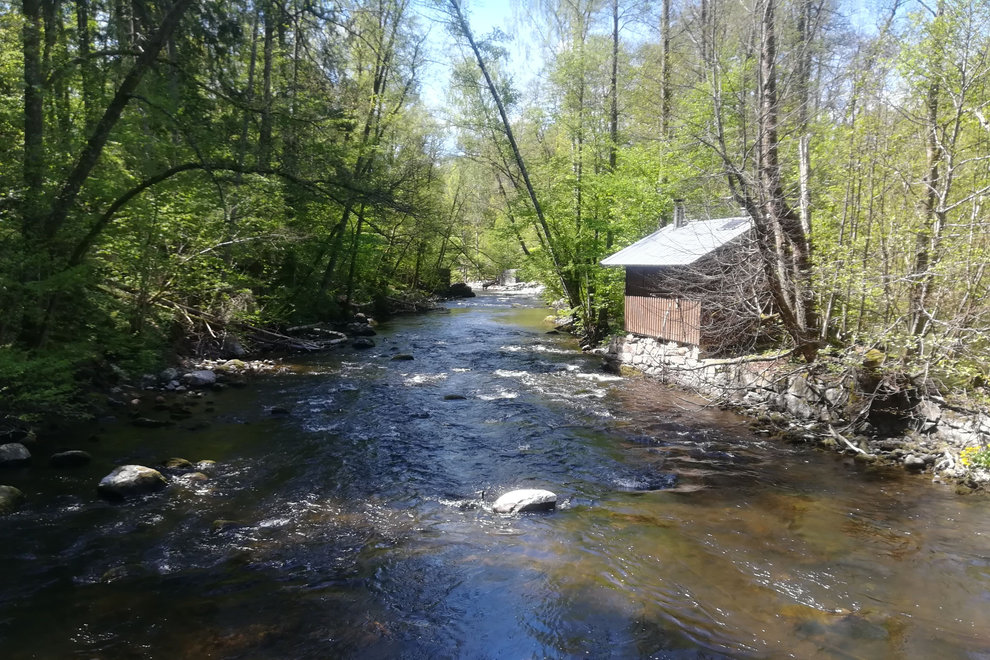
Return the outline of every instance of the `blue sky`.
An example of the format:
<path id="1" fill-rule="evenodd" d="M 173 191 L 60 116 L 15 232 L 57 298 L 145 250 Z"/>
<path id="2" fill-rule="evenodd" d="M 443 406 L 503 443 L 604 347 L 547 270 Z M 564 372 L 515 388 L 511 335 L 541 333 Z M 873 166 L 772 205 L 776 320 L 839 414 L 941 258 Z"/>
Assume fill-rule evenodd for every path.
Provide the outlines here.
<path id="1" fill-rule="evenodd" d="M 520 3 L 506 0 L 469 0 L 464 3 L 467 9 L 471 30 L 477 39 L 498 28 L 512 37 L 512 41 L 504 44 L 510 54 L 509 69 L 513 76 L 515 87 L 520 90 L 526 87 L 539 71 L 542 60 L 536 49 L 529 45 L 528 30 L 519 30 L 517 17 L 521 11 Z M 431 30 L 429 45 L 432 50 L 432 60 L 423 77 L 422 97 L 430 108 L 439 109 L 444 107 L 446 89 L 452 52 L 457 47 L 445 27 L 432 20 L 433 12 L 422 6 L 423 25 Z"/>

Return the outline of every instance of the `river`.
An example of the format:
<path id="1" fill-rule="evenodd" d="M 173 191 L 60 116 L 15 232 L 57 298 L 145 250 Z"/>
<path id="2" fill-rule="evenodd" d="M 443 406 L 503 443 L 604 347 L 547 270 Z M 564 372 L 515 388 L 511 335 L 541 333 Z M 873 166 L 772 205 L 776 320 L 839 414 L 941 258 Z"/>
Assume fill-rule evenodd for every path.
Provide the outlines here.
<path id="1" fill-rule="evenodd" d="M 609 658 L 990 658 L 990 530 L 986 497 L 961 496 L 904 471 L 875 468 L 805 447 L 778 444 L 750 432 L 747 420 L 645 379 L 612 377 L 565 336 L 547 334 L 546 311 L 529 298 L 491 294 L 451 305 L 449 312 L 402 318 L 383 325 L 373 350 L 348 349 L 293 359 L 288 372 L 198 399 L 196 415 L 174 427 L 152 430 L 111 423 L 82 446 L 95 456 L 92 465 L 60 471 L 42 465 L 0 473 L 0 482 L 20 487 L 30 497 L 27 506 L 0 520 L 0 653 L 4 658 Z M 172 456 L 217 461 L 208 481 L 179 486 L 142 500 L 113 505 L 96 498 L 95 484 L 119 462 L 155 465 Z M 502 517 L 489 511 L 498 494 L 525 486 L 556 491 L 561 506 L 553 513 Z"/>

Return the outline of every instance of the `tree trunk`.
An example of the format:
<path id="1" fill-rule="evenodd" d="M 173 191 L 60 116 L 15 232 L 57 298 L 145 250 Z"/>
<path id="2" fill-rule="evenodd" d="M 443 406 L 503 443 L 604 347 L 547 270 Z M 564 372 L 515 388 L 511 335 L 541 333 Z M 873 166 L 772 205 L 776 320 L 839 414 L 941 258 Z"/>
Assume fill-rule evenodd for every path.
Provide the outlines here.
<path id="1" fill-rule="evenodd" d="M 932 54 L 931 76 L 926 90 L 925 109 L 925 125 L 926 169 L 923 181 L 924 190 L 921 203 L 923 226 L 916 235 L 916 250 L 912 273 L 909 307 L 911 333 L 920 340 L 925 335 L 930 325 L 930 318 L 926 309 L 932 281 L 932 269 L 935 265 L 931 247 L 939 238 L 944 224 L 944 214 L 940 212 L 938 188 L 940 184 L 943 157 L 939 142 L 940 97 L 941 91 L 938 74 L 943 65 L 941 49 L 937 47 Z M 939 0 L 934 20 L 939 20 L 944 14 L 944 0 Z"/>
<path id="2" fill-rule="evenodd" d="M 270 166 L 272 151 L 272 107 L 273 103 L 272 84 L 273 49 L 276 18 L 276 11 L 274 2 L 270 1 L 265 4 L 264 17 L 263 76 L 263 100 L 259 140 L 258 163 L 261 168 L 266 169 Z"/>
<path id="3" fill-rule="evenodd" d="M 618 86 L 617 82 L 618 74 L 619 39 L 619 23 L 618 0 L 613 0 L 612 7 L 612 55 L 610 79 L 609 132 L 610 139 L 609 150 L 609 171 L 614 174 L 617 164 L 618 140 Z"/>
<path id="4" fill-rule="evenodd" d="M 758 168 L 762 217 L 756 219 L 756 232 L 777 308 L 788 332 L 795 342 L 798 352 L 809 361 L 814 360 L 818 349 L 818 326 L 810 282 L 810 262 L 807 239 L 799 216 L 787 202 L 783 191 L 778 149 L 778 130 L 779 104 L 777 92 L 775 15 L 775 0 L 757 0 L 761 28 L 760 77 L 759 163 Z"/>
<path id="5" fill-rule="evenodd" d="M 672 92 L 671 83 L 670 38 L 671 27 L 670 22 L 671 0 L 663 0 L 661 19 L 662 54 L 661 61 L 661 135 L 667 139 L 670 135 L 670 123 Z"/>
<path id="6" fill-rule="evenodd" d="M 89 0 L 76 0 L 77 32 L 77 47 L 78 55 L 82 63 L 80 69 L 84 122 L 84 134 L 89 135 L 95 126 L 96 119 L 94 109 L 96 91 L 94 84 L 92 69 L 89 59 L 90 53 L 90 43 L 91 35 L 89 29 Z"/>
<path id="7" fill-rule="evenodd" d="M 24 23 L 22 28 L 23 44 L 24 104 L 24 128 L 22 173 L 24 188 L 22 227 L 25 234 L 36 233 L 43 213 L 44 153 L 43 79 L 41 46 L 42 40 L 42 13 L 41 0 L 23 0 Z"/>
<path id="8" fill-rule="evenodd" d="M 364 221 L 365 206 L 362 204 L 358 212 L 358 219 L 352 241 L 349 270 L 346 286 L 345 311 L 349 314 L 353 304 L 353 296 L 356 265 L 358 257 L 360 237 L 362 232 Z"/>

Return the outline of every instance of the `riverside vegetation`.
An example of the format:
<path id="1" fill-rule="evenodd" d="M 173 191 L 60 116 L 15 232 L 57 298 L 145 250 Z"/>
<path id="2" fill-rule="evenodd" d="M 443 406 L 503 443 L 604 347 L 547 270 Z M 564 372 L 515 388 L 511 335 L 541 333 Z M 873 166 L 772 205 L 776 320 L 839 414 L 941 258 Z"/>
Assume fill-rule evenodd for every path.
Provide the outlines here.
<path id="1" fill-rule="evenodd" d="M 677 197 L 700 216 L 743 207 L 755 224 L 757 277 L 768 301 L 754 302 L 755 340 L 789 350 L 801 362 L 819 363 L 824 351 L 845 364 L 875 364 L 884 387 L 919 402 L 934 397 L 985 410 L 989 319 L 986 196 L 990 189 L 990 6 L 978 0 L 904 1 L 860 11 L 846 0 L 660 0 L 518 3 L 525 23 L 539 26 L 532 34 L 473 33 L 471 5 L 457 0 L 233 1 L 25 0 L 0 7 L 0 257 L 0 404 L 7 426 L 91 415 L 103 389 L 161 367 L 176 354 L 231 355 L 263 347 L 287 329 L 410 305 L 449 284 L 449 274 L 488 280 L 507 267 L 544 282 L 575 318 L 577 331 L 594 344 L 618 329 L 622 302 L 621 273 L 597 266 L 601 258 L 669 221 Z M 423 93 L 439 45 L 451 70 L 442 110 Z M 525 48 L 540 52 L 538 76 L 524 89 L 513 83 L 512 54 Z M 965 457 L 975 466 L 986 451 L 980 434 Z"/>

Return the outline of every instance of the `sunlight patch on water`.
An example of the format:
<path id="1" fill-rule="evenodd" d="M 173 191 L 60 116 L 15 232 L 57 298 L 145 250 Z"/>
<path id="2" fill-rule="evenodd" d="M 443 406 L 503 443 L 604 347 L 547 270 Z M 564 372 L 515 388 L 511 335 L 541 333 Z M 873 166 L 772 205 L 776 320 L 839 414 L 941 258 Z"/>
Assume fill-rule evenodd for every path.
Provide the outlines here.
<path id="1" fill-rule="evenodd" d="M 530 345 L 504 345 L 500 347 L 500 351 L 513 352 L 540 353 L 562 355 L 573 355 L 575 350 L 542 344 L 532 344 Z"/>
<path id="2" fill-rule="evenodd" d="M 501 388 L 494 393 L 488 394 L 479 394 L 477 398 L 481 400 L 487 401 L 509 399 L 514 399 L 518 397 L 520 393 Z"/>
<path id="3" fill-rule="evenodd" d="M 576 377 L 597 382 L 614 382 L 624 380 L 621 376 L 612 375 L 608 374 L 579 372 L 574 374 Z"/>
<path id="4" fill-rule="evenodd" d="M 407 386 L 427 385 L 442 382 L 448 378 L 448 374 L 444 372 L 434 374 L 412 374 L 403 379 L 403 384 Z"/>
<path id="5" fill-rule="evenodd" d="M 530 376 L 530 373 L 526 371 L 516 371 L 500 369 L 496 369 L 492 374 L 498 377 L 523 380 Z"/>

